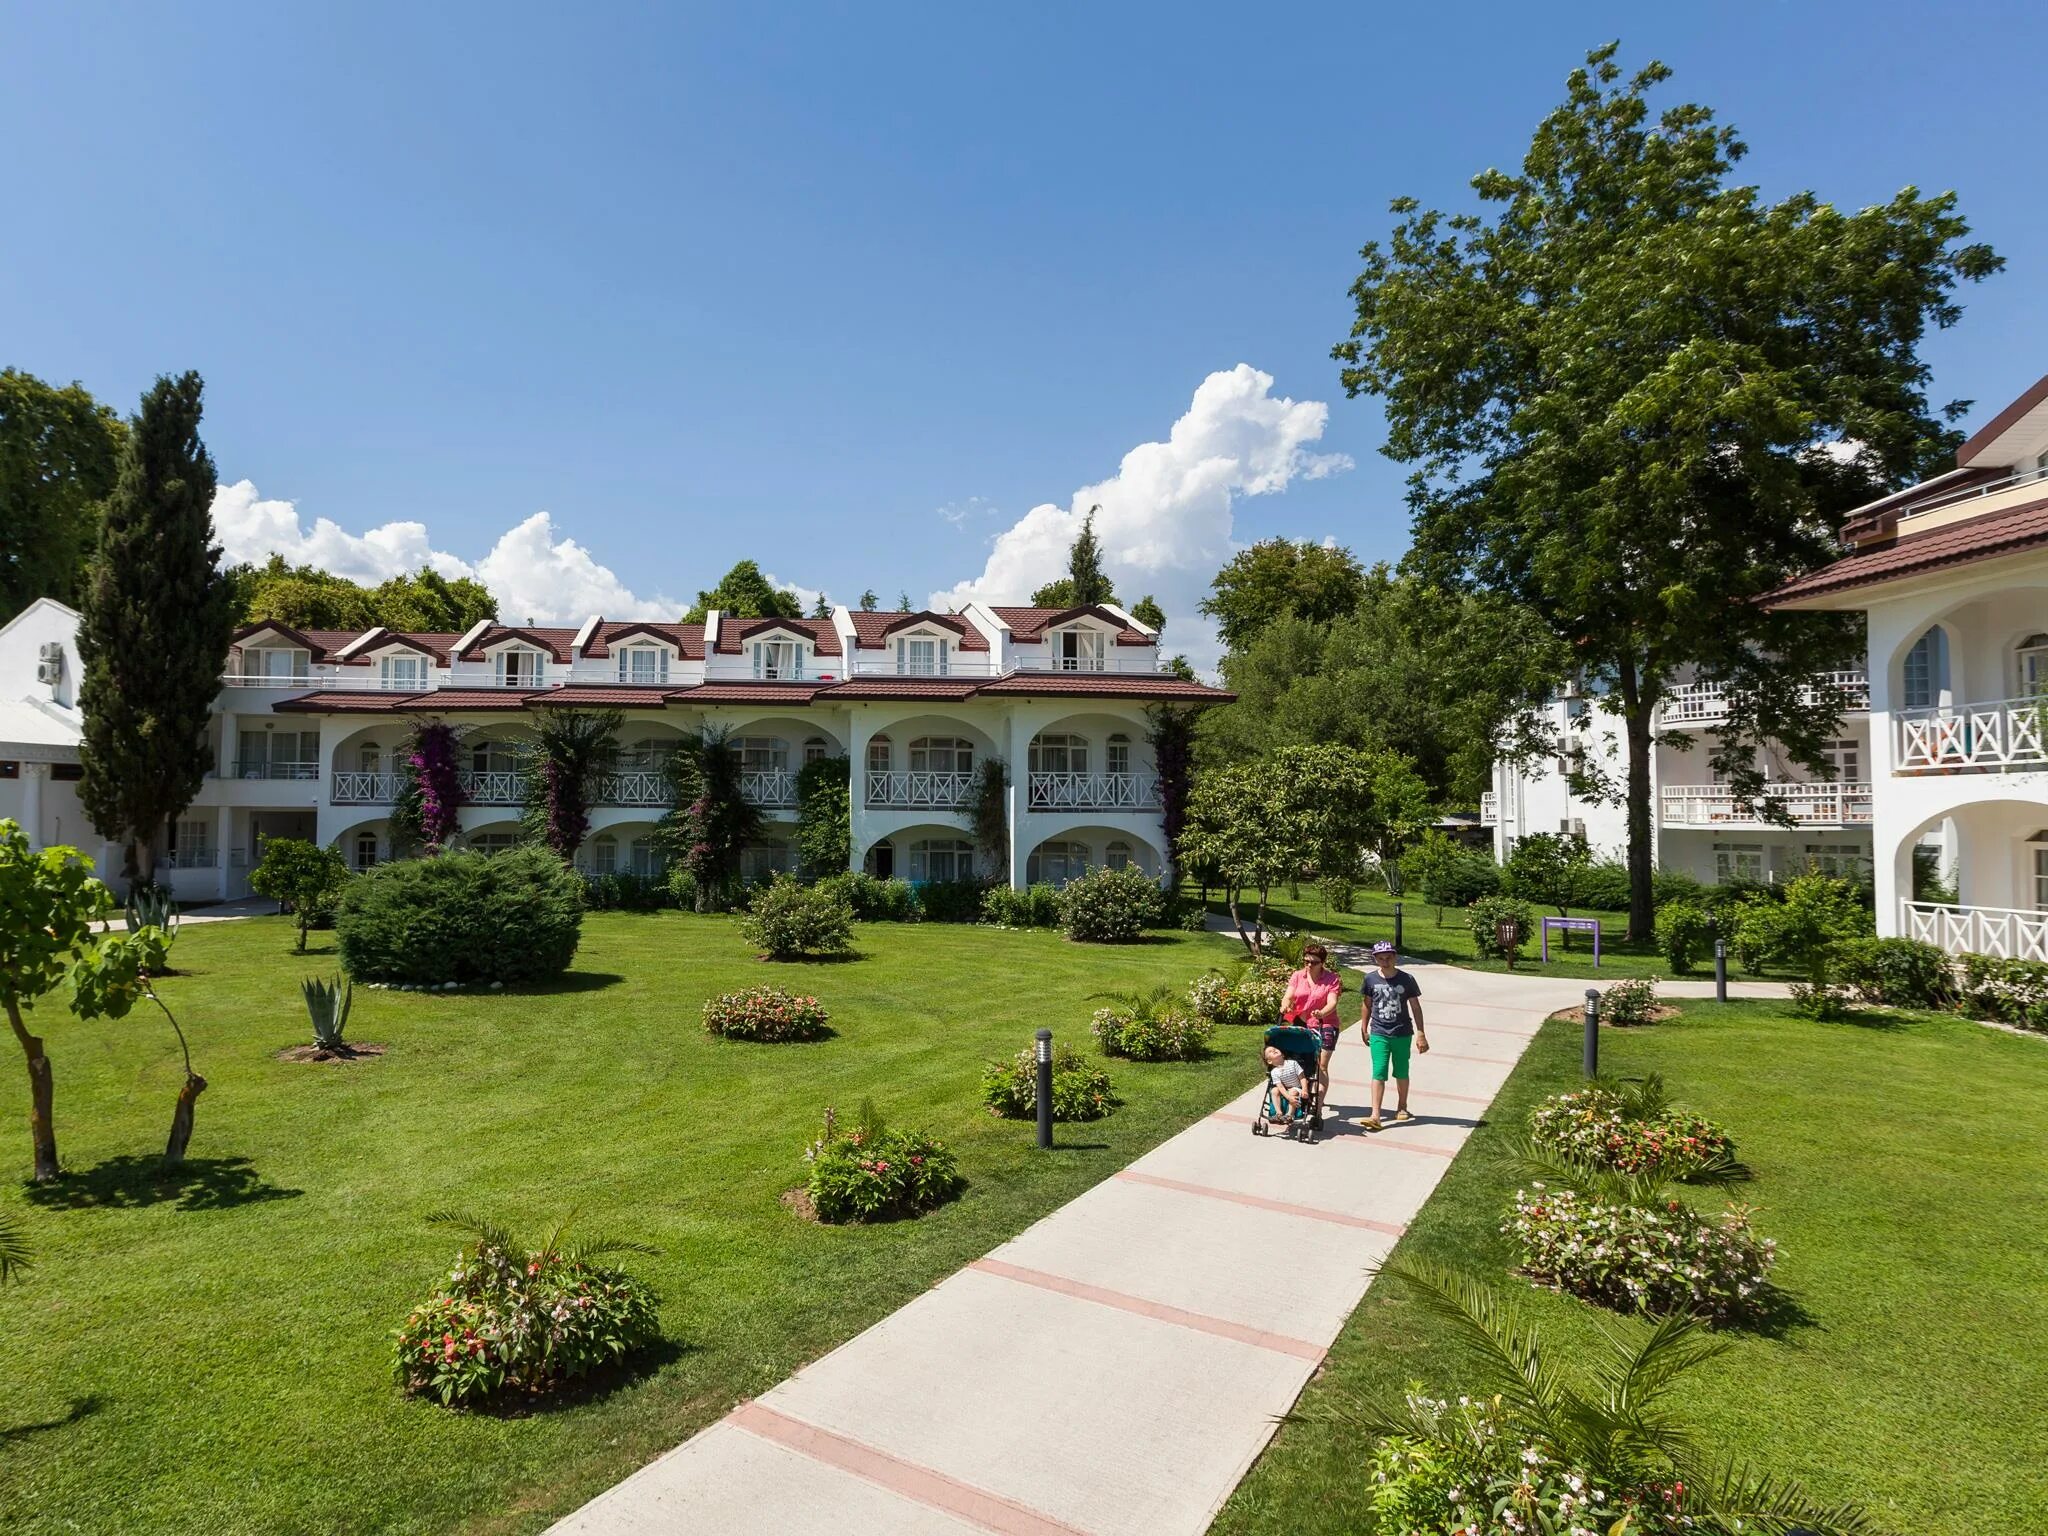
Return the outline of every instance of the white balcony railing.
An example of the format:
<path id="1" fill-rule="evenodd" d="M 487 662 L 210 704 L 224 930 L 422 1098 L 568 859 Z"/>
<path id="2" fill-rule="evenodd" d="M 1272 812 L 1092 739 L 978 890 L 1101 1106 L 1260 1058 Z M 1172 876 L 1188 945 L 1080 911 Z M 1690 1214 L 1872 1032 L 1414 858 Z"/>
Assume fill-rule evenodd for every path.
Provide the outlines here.
<path id="1" fill-rule="evenodd" d="M 2048 766 L 2048 696 L 1904 712 L 1895 719 L 1894 772 L 1904 774 L 1968 770 L 2032 770 Z"/>
<path id="2" fill-rule="evenodd" d="M 611 775 L 601 781 L 595 803 L 606 806 L 629 807 L 668 807 L 672 802 L 672 789 L 666 773 L 653 770 L 626 770 Z"/>
<path id="3" fill-rule="evenodd" d="M 1769 785 L 1766 797 L 1780 802 L 1796 827 L 1867 826 L 1873 818 L 1873 787 L 1867 782 L 1788 782 Z M 1741 798 L 1727 785 L 1669 785 L 1662 787 L 1662 824 L 1667 827 L 1720 826 L 1766 827 L 1778 824 L 1764 820 L 1761 801 Z"/>
<path id="4" fill-rule="evenodd" d="M 1499 821 L 1497 792 L 1487 791 L 1482 793 L 1480 800 L 1480 821 L 1482 826 L 1495 826 Z"/>
<path id="5" fill-rule="evenodd" d="M 1907 900 L 1902 903 L 1902 931 L 1905 937 L 1933 944 L 1954 954 L 1972 953 L 1997 957 L 2048 962 L 2048 913 L 2013 909 L 1957 906 Z"/>
<path id="6" fill-rule="evenodd" d="M 332 774 L 330 786 L 330 802 L 339 805 L 373 804 L 382 805 L 395 803 L 402 776 L 391 772 L 369 771 L 338 771 Z"/>
<path id="7" fill-rule="evenodd" d="M 467 803 L 482 806 L 511 806 L 524 804 L 528 776 L 519 770 L 463 770 L 458 773 L 458 781 Z"/>
<path id="8" fill-rule="evenodd" d="M 195 849 L 180 849 L 168 851 L 159 855 L 156 861 L 157 867 L 175 870 L 204 869 L 218 868 L 218 854 L 213 848 L 204 847 Z"/>
<path id="9" fill-rule="evenodd" d="M 753 805 L 773 809 L 794 807 L 797 802 L 795 776 L 784 769 L 745 771 L 740 775 L 740 789 L 743 798 Z"/>
<path id="10" fill-rule="evenodd" d="M 975 775 L 971 773 L 913 771 L 869 771 L 866 776 L 866 805 L 877 808 L 960 809 L 971 805 Z"/>
<path id="11" fill-rule="evenodd" d="M 396 683 L 386 681 L 377 667 L 321 667 L 308 673 L 281 675 L 225 672 L 220 679 L 223 687 L 305 692 L 314 691 L 379 691 L 405 693 L 431 692 L 444 686 L 445 676 L 429 667 L 422 682 Z M 477 687 L 485 684 L 464 681 L 462 687 Z"/>
<path id="12" fill-rule="evenodd" d="M 1675 686 L 1667 696 L 1663 709 L 1663 722 L 1668 725 L 1696 724 L 1725 719 L 1729 711 L 1725 688 L 1720 683 L 1689 683 Z M 1825 673 L 1814 682 L 1803 685 L 1800 694 L 1802 703 L 1809 705 L 1819 702 L 1824 689 L 1832 688 L 1848 695 L 1847 708 L 1852 712 L 1868 711 L 1869 691 L 1867 673 L 1858 669 Z"/>
<path id="13" fill-rule="evenodd" d="M 626 807 L 666 807 L 672 802 L 666 774 L 641 771 L 615 774 L 599 782 L 595 804 Z M 403 785 L 403 774 L 377 771 L 338 771 L 332 774 L 330 796 L 332 804 L 393 804 Z M 489 807 L 523 804 L 526 776 L 518 771 L 496 770 L 483 772 L 463 771 L 457 775 L 467 803 Z"/>
<path id="14" fill-rule="evenodd" d="M 234 765 L 231 776 L 239 780 L 281 780 L 304 781 L 318 780 L 320 764 L 316 761 L 243 760 Z"/>
<path id="15" fill-rule="evenodd" d="M 1035 772 L 1028 775 L 1028 809 L 1034 812 L 1068 810 L 1116 810 L 1155 811 L 1161 808 L 1158 777 L 1155 773 L 1114 773 L 1094 774 Z"/>
<path id="16" fill-rule="evenodd" d="M 820 672 L 835 672 L 838 676 L 870 678 L 880 677 L 960 679 L 981 680 L 1000 675 L 992 652 L 956 652 L 949 657 L 945 670 L 900 663 L 893 655 L 848 658 L 835 664 L 835 658 L 821 658 L 817 664 Z"/>

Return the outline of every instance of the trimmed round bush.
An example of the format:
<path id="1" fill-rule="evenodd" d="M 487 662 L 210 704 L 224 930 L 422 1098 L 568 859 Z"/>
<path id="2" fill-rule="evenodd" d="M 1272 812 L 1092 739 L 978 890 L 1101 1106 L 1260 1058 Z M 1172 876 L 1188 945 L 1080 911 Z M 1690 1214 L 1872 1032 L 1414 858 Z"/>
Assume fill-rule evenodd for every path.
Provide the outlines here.
<path id="1" fill-rule="evenodd" d="M 577 950 L 584 907 L 582 880 L 548 849 L 530 845 L 499 854 L 456 852 L 377 865 L 349 884 L 337 913 L 336 932 L 342 966 L 354 980 L 415 984 L 458 982 L 540 983 L 565 973 Z"/>
<path id="2" fill-rule="evenodd" d="M 407 1394 L 433 1396 L 445 1405 L 470 1404 L 504 1392 L 538 1394 L 587 1374 L 660 1338 L 654 1293 L 621 1269 L 591 1263 L 574 1248 L 530 1250 L 503 1241 L 500 1233 L 477 1242 L 396 1331 L 393 1373 Z"/>
<path id="3" fill-rule="evenodd" d="M 1510 897 L 1492 897 L 1475 902 L 1468 909 L 1468 926 L 1473 938 L 1476 953 L 1481 958 L 1516 959 L 1536 938 L 1536 926 L 1533 910 L 1527 902 Z M 1511 950 L 1503 950 L 1498 941 L 1498 924 L 1511 918 L 1516 924 L 1516 940 Z"/>
<path id="4" fill-rule="evenodd" d="M 914 886 L 918 916 L 922 921 L 940 923 L 973 923 L 981 920 L 985 895 L 991 887 L 987 880 L 971 879 L 927 881 Z"/>
<path id="5" fill-rule="evenodd" d="M 1658 1005 L 1655 990 L 1656 977 L 1627 978 L 1611 984 L 1600 993 L 1600 1018 L 1603 1022 L 1620 1027 L 1638 1027 L 1654 1024 Z"/>
<path id="6" fill-rule="evenodd" d="M 796 994 L 771 986 L 760 986 L 712 998 L 703 1005 L 702 1016 L 707 1032 L 727 1038 L 772 1043 L 816 1040 L 828 1032 L 829 1014 L 817 997 Z"/>
<path id="7" fill-rule="evenodd" d="M 817 888 L 840 893 L 847 899 L 856 921 L 917 921 L 918 915 L 915 890 L 906 879 L 881 880 L 862 871 L 844 871 L 817 881 Z"/>
<path id="8" fill-rule="evenodd" d="M 1707 1217 L 1683 1201 L 1671 1200 L 1652 1205 L 1603 1205 L 1576 1192 L 1537 1186 L 1518 1192 L 1502 1231 L 1520 1245 L 1522 1271 L 1533 1281 L 1621 1311 L 1661 1316 L 1682 1311 L 1716 1322 L 1738 1321 L 1759 1311 L 1775 1253 L 1774 1241 L 1753 1234 L 1747 1209 L 1733 1208 L 1718 1218 Z"/>
<path id="9" fill-rule="evenodd" d="M 1205 1054 L 1214 1025 L 1173 1003 L 1097 1009 L 1090 1025 L 1104 1055 L 1144 1062 L 1199 1060 Z"/>
<path id="10" fill-rule="evenodd" d="M 844 893 L 821 886 L 807 886 L 789 874 L 779 874 L 766 886 L 756 892 L 738 924 L 742 936 L 776 960 L 796 959 L 808 954 L 833 955 L 848 953 L 852 946 L 853 909 Z"/>
<path id="11" fill-rule="evenodd" d="M 1051 884 L 1039 883 L 1020 891 L 1001 885 L 990 887 L 983 896 L 981 921 L 987 924 L 1009 928 L 1056 927 L 1059 922 L 1058 892 Z"/>
<path id="12" fill-rule="evenodd" d="M 1858 1001 L 1870 1004 L 1922 1008 L 1946 1008 L 1957 1001 L 1956 982 L 1951 958 L 1938 946 L 1906 938 L 1862 938 L 1839 941 L 1830 951 L 1827 964 L 1831 979 L 1852 990 Z"/>
<path id="13" fill-rule="evenodd" d="M 1718 931 L 1715 918 L 1706 908 L 1692 901 L 1674 900 L 1658 907 L 1655 917 L 1655 931 L 1660 950 L 1675 976 L 1688 973 L 1696 962 L 1711 955 Z"/>
<path id="14" fill-rule="evenodd" d="M 1578 873 L 1572 888 L 1573 904 L 1579 907 L 1607 911 L 1626 911 L 1629 906 L 1630 891 L 1629 874 L 1626 865 L 1613 861 L 1603 861 L 1592 864 Z"/>
<path id="15" fill-rule="evenodd" d="M 1135 867 L 1096 869 L 1070 882 L 1059 894 L 1060 925 L 1076 941 L 1098 943 L 1123 943 L 1138 940 L 1147 922 L 1156 918 L 1161 908 L 1162 894 L 1158 886 Z"/>
<path id="16" fill-rule="evenodd" d="M 866 1222 L 913 1217 L 955 1198 L 966 1184 L 947 1145 L 920 1129 L 897 1131 L 886 1129 L 868 1109 L 856 1129 L 841 1135 L 829 1110 L 823 1135 L 804 1153 L 809 1167 L 805 1188 L 818 1221 L 833 1224 Z"/>
<path id="17" fill-rule="evenodd" d="M 1089 1121 L 1103 1118 L 1120 1104 L 1108 1073 L 1067 1044 L 1055 1047 L 1053 1081 L 1053 1119 L 1057 1122 Z M 1035 1048 L 1027 1047 L 1010 1060 L 989 1062 L 983 1071 L 981 1097 L 989 1112 L 1008 1119 L 1035 1119 L 1037 1110 Z"/>

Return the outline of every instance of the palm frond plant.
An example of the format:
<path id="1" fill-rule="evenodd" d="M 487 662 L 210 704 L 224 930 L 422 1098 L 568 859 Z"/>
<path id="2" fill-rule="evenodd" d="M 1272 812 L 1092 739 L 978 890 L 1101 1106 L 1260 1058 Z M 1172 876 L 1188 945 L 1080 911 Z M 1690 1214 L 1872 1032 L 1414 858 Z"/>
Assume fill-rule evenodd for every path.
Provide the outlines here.
<path id="1" fill-rule="evenodd" d="M 697 911 L 716 911 L 733 904 L 745 848 L 761 838 L 763 815 L 744 795 L 744 757 L 728 730 L 714 726 L 685 741 L 669 761 L 674 808 L 663 817 L 656 834 L 674 861 L 681 863 L 694 879 Z"/>
<path id="2" fill-rule="evenodd" d="M 0 1283 L 16 1279 L 32 1265 L 32 1259 L 25 1237 L 19 1224 L 4 1212 L 0 1212 Z"/>
<path id="3" fill-rule="evenodd" d="M 624 719 L 621 710 L 544 707 L 539 710 L 534 740 L 525 750 L 526 801 L 524 819 L 528 829 L 566 862 L 571 861 L 590 829 L 589 812 L 604 779 L 616 772 L 619 751 L 616 734 Z"/>
<path id="4" fill-rule="evenodd" d="M 1860 1505 L 1811 1500 L 1799 1485 L 1714 1456 L 1671 1402 L 1677 1383 L 1724 1348 L 1689 1317 L 1673 1316 L 1627 1332 L 1603 1329 L 1603 1346 L 1571 1374 L 1550 1357 L 1536 1325 L 1505 1295 L 1455 1270 L 1425 1260 L 1396 1260 L 1379 1270 L 1447 1329 L 1473 1373 L 1458 1397 L 1435 1398 L 1413 1388 L 1398 1401 L 1338 1395 L 1294 1418 L 1331 1423 L 1372 1443 L 1373 1507 L 1384 1529 L 1484 1533 L 1595 1530 L 1615 1536 L 1673 1536 L 1679 1532 L 1753 1533 L 1760 1536 L 1869 1536 L 1877 1529 Z"/>

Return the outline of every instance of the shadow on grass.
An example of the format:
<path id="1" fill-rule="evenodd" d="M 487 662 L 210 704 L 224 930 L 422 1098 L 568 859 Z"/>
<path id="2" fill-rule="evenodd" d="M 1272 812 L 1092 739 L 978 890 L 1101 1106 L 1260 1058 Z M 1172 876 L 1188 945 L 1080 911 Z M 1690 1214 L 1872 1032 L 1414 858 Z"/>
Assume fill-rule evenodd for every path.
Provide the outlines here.
<path id="1" fill-rule="evenodd" d="M 772 1047 L 795 1046 L 818 1044 L 839 1038 L 841 1032 L 829 1025 L 819 1026 L 817 1032 L 784 1040 L 770 1040 L 754 1039 L 738 1036 L 719 1036 L 718 1038 L 735 1045 Z"/>
<path id="2" fill-rule="evenodd" d="M 25 1196 L 32 1203 L 53 1209 L 137 1208 L 170 1203 L 183 1210 L 220 1210 L 247 1204 L 299 1197 L 304 1192 L 267 1183 L 246 1158 L 193 1158 L 167 1166 L 159 1156 L 125 1154 L 106 1160 L 85 1172 L 68 1172 L 55 1183 L 26 1186 Z"/>
<path id="3" fill-rule="evenodd" d="M 508 983 L 501 996 L 540 996 L 570 994 L 599 990 L 625 982 L 626 978 L 619 973 L 571 971 L 551 981 L 542 983 Z M 471 982 L 453 996 L 475 996 L 481 992 L 488 993 L 488 983 Z"/>
<path id="4" fill-rule="evenodd" d="M 1756 1311 L 1748 1317 L 1719 1325 L 1718 1332 L 1747 1334 L 1774 1340 L 1784 1340 L 1796 1331 L 1821 1328 L 1820 1321 L 1790 1293 L 1767 1282 L 1759 1291 Z"/>
<path id="5" fill-rule="evenodd" d="M 5 1446 L 37 1434 L 68 1427 L 98 1412 L 103 1405 L 103 1400 L 94 1393 L 72 1399 L 67 1411 L 58 1417 L 24 1425 L 0 1426 L 0 1446 Z"/>
<path id="6" fill-rule="evenodd" d="M 504 1394 L 461 1410 L 482 1418 L 521 1419 L 537 1417 L 600 1402 L 620 1390 L 640 1382 L 695 1351 L 695 1346 L 665 1337 L 625 1357 L 539 1396 Z"/>
<path id="7" fill-rule="evenodd" d="M 865 953 L 854 949 L 835 953 L 797 954 L 779 957 L 767 952 L 757 952 L 753 958 L 763 963 L 782 965 L 826 965 L 854 963 L 869 958 Z"/>

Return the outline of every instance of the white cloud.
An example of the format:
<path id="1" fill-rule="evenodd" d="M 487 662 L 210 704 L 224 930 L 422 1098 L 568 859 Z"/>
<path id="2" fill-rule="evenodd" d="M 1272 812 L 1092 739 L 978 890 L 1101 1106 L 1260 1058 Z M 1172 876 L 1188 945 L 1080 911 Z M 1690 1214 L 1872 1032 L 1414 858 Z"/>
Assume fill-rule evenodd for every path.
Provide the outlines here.
<path id="1" fill-rule="evenodd" d="M 1103 548 L 1105 569 L 1127 603 L 1152 593 L 1170 615 L 1162 648 L 1185 651 L 1199 668 L 1212 668 L 1219 652 L 1213 629 L 1196 609 L 1214 574 L 1231 555 L 1235 498 L 1281 492 L 1295 479 L 1319 479 L 1353 467 L 1348 455 L 1309 452 L 1328 422 L 1326 404 L 1271 396 L 1272 376 L 1241 363 L 1205 378 L 1164 442 L 1144 442 L 1125 454 L 1116 475 L 1076 491 L 1066 506 L 1042 503 L 996 537 L 982 575 L 931 595 L 934 608 L 968 602 L 1023 604 L 1035 588 L 1064 573 L 1068 551 L 1090 506 L 1099 507 L 1094 528 Z"/>
<path id="2" fill-rule="evenodd" d="M 809 615 L 821 597 L 829 596 L 824 589 L 811 588 L 795 582 L 786 582 L 773 574 L 764 572 L 764 577 L 771 588 L 790 591 L 795 595 L 805 615 Z"/>
<path id="3" fill-rule="evenodd" d="M 264 562 L 275 552 L 293 564 L 309 564 L 357 582 L 373 583 L 429 566 L 445 577 L 474 576 L 499 598 L 501 618 L 508 622 L 578 623 L 595 612 L 611 617 L 656 617 L 680 611 L 682 606 L 661 595 L 638 596 L 573 538 L 556 536 L 549 512 L 537 512 L 503 534 L 482 558 L 473 563 L 432 547 L 425 523 L 396 521 L 353 535 L 323 516 L 307 532 L 293 501 L 261 498 L 253 483 L 243 480 L 218 489 L 212 510 L 226 562 Z"/>

